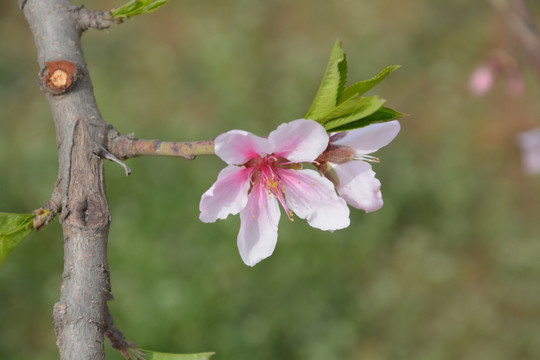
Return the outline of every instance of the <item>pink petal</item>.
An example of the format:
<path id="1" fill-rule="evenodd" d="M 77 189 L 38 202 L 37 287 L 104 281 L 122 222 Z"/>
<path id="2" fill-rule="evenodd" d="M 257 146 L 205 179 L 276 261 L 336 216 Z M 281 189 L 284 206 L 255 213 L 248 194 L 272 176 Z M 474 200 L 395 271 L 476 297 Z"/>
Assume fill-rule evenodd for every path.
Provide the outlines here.
<path id="1" fill-rule="evenodd" d="M 250 193 L 247 205 L 240 213 L 241 225 L 239 234 L 237 239 L 237 243 L 241 257 L 247 266 L 253 266 L 273 253 L 277 242 L 278 232 L 278 225 L 280 217 L 280 211 L 278 203 L 274 196 L 269 196 L 262 186 L 255 186 Z"/>
<path id="2" fill-rule="evenodd" d="M 269 134 L 268 139 L 273 145 L 273 152 L 276 156 L 285 158 L 294 162 L 310 162 L 316 159 L 327 147 L 329 138 L 327 133 L 323 126 L 312 120 L 299 119 L 288 123 L 282 124 L 275 130 Z"/>
<path id="3" fill-rule="evenodd" d="M 203 195 L 200 202 L 200 220 L 207 223 L 214 222 L 218 219 L 224 219 L 230 214 L 237 214 L 245 207 L 248 200 L 248 193 L 250 185 L 251 169 L 229 165 L 220 172 L 216 181 Z"/>
<path id="4" fill-rule="evenodd" d="M 262 155 L 268 154 L 272 152 L 272 146 L 267 139 L 259 137 L 248 132 L 240 130 L 233 130 L 220 135 L 215 140 L 215 153 L 218 156 L 228 164 L 233 165 L 239 165 L 244 164 L 252 158 L 256 158 Z"/>
<path id="5" fill-rule="evenodd" d="M 348 204 L 356 208 L 365 210 L 367 212 L 371 212 L 380 209 L 383 205 L 382 195 L 380 190 L 381 184 L 379 180 L 375 178 L 375 173 L 369 164 L 363 161 L 352 161 L 347 163 L 337 164 L 331 164 L 333 167 L 339 179 L 338 191 Z"/>
<path id="6" fill-rule="evenodd" d="M 400 130 L 400 125 L 398 121 L 394 120 L 389 122 L 373 124 L 360 128 L 345 132 L 344 136 L 332 142 L 337 145 L 345 145 L 351 147 L 359 154 L 370 154 L 387 145 L 396 137 Z"/>
<path id="7" fill-rule="evenodd" d="M 286 201 L 291 210 L 299 217 L 307 220 L 311 226 L 323 230 L 335 230 L 345 228 L 350 224 L 349 215 L 349 210 L 344 200 L 336 194 L 333 184 L 327 179 L 319 175 L 316 171 L 310 170 L 280 170 L 279 174 L 282 180 L 284 185 Z"/>

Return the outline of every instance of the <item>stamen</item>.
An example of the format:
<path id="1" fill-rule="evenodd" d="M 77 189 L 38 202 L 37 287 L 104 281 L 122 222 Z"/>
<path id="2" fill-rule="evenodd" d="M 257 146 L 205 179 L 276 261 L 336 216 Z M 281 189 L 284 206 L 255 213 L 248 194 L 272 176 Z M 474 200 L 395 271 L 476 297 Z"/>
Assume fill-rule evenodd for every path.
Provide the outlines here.
<path id="1" fill-rule="evenodd" d="M 353 158 L 355 160 L 362 160 L 367 162 L 380 163 L 380 158 L 369 155 L 355 154 Z"/>
<path id="2" fill-rule="evenodd" d="M 280 176 L 280 169 L 288 169 L 299 170 L 303 167 L 301 165 L 272 155 L 268 155 L 246 163 L 246 166 L 254 168 L 251 179 L 251 189 L 255 186 L 262 186 L 262 190 L 266 193 L 269 199 L 275 197 L 281 205 L 290 220 L 294 222 L 293 213 L 289 208 L 286 202 L 285 195 L 286 186 L 283 182 Z M 252 215 L 254 219 L 257 216 Z"/>

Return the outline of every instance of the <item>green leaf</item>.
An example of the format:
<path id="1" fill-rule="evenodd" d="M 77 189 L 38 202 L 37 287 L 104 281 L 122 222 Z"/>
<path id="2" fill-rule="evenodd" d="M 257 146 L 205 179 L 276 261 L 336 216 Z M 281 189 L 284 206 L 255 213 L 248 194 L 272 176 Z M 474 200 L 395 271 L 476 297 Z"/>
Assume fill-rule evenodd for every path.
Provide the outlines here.
<path id="1" fill-rule="evenodd" d="M 382 107 L 385 101 L 377 96 L 361 97 L 360 95 L 356 94 L 341 104 L 330 114 L 321 121 L 321 122 L 327 131 L 335 131 L 335 129 L 346 125 L 357 120 L 364 118 L 374 113 Z"/>
<path id="2" fill-rule="evenodd" d="M 337 105 L 338 102 L 341 97 L 346 85 L 348 73 L 348 66 L 345 52 L 343 55 L 343 61 L 342 61 L 338 63 L 339 81 L 340 79 L 336 100 L 334 105 Z"/>
<path id="3" fill-rule="evenodd" d="M 111 15 L 115 18 L 123 18 L 130 17 L 136 15 L 144 14 L 149 13 L 156 10 L 160 7 L 166 4 L 170 0 L 132 0 L 118 8 L 113 10 Z"/>
<path id="4" fill-rule="evenodd" d="M 194 354 L 180 354 L 164 353 L 156 352 L 138 348 L 141 352 L 145 353 L 145 359 L 150 360 L 209 360 L 211 356 L 215 354 L 214 352 L 210 352 Z"/>
<path id="5" fill-rule="evenodd" d="M 340 103 L 344 102 L 353 96 L 357 94 L 362 95 L 377 85 L 389 75 L 400 67 L 400 65 L 393 65 L 385 68 L 374 77 L 370 79 L 358 82 L 348 87 L 344 90 L 342 95 L 339 101 Z"/>
<path id="6" fill-rule="evenodd" d="M 305 118 L 318 121 L 334 110 L 341 95 L 345 87 L 347 75 L 347 68 L 346 57 L 339 39 L 335 44 L 333 49 L 324 75 L 320 87 L 310 108 Z"/>
<path id="7" fill-rule="evenodd" d="M 357 94 L 346 101 L 340 104 L 329 114 L 322 119 L 321 118 L 321 123 L 324 123 L 330 120 L 344 117 L 349 116 L 358 113 L 361 117 L 369 115 L 368 113 L 364 113 L 366 106 L 370 106 L 371 103 L 375 107 L 379 102 L 381 105 L 373 110 L 374 111 L 381 107 L 384 100 L 379 98 L 378 96 L 362 97 Z M 358 111 L 363 111 L 359 114 Z"/>
<path id="8" fill-rule="evenodd" d="M 0 213 L 0 266 L 1 266 L 9 254 L 33 229 L 33 224 L 34 214 L 20 214 Z"/>
<path id="9" fill-rule="evenodd" d="M 382 107 L 371 114 L 367 116 L 352 122 L 332 128 L 332 131 L 346 131 L 367 126 L 371 124 L 376 123 L 387 122 L 407 115 L 386 107 Z"/>

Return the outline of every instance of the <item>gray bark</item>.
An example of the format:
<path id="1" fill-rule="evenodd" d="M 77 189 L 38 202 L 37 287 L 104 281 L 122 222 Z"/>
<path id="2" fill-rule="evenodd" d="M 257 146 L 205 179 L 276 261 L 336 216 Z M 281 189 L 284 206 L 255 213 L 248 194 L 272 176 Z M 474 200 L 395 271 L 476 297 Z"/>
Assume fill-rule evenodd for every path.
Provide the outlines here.
<path id="1" fill-rule="evenodd" d="M 40 72 L 40 84 L 50 104 L 56 129 L 59 165 L 58 178 L 53 198 L 61 209 L 60 221 L 63 225 L 65 260 L 60 301 L 54 306 L 53 317 L 61 359 L 104 359 L 104 335 L 107 331 L 107 301 L 111 299 L 109 271 L 106 251 L 110 220 L 110 213 L 106 195 L 103 162 L 97 154 L 105 147 L 109 136 L 118 134 L 102 117 L 96 104 L 89 75 L 84 58 L 80 40 L 82 29 L 78 20 L 78 10 L 67 0 L 19 0 L 19 4 L 30 26 L 35 41 Z M 70 74 L 72 83 L 68 89 L 53 89 L 53 84 L 62 85 L 65 78 L 50 73 L 55 68 L 50 64 L 60 60 L 76 66 L 75 74 Z"/>

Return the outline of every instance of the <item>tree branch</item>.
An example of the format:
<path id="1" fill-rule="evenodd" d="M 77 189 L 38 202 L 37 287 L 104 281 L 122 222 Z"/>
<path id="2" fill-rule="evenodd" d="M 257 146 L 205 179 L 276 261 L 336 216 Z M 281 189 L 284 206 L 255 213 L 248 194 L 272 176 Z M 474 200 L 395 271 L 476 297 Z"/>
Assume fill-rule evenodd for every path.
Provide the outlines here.
<path id="1" fill-rule="evenodd" d="M 77 28 L 82 32 L 83 32 L 89 29 L 94 29 L 101 30 L 110 28 L 111 26 L 119 24 L 124 21 L 120 18 L 113 18 L 110 11 L 99 11 L 86 9 L 83 5 L 76 7 L 71 9 L 71 12 L 74 17 L 77 24 Z"/>
<path id="2" fill-rule="evenodd" d="M 58 155 L 58 179 L 51 199 L 45 207 L 37 210 L 34 227 L 40 228 L 48 223 L 59 212 L 64 235 L 64 268 L 60 299 L 54 306 L 53 318 L 61 360 L 84 359 L 101 360 L 105 358 L 104 345 L 104 334 L 108 336 L 113 346 L 130 358 L 141 358 L 134 344 L 126 341 L 122 333 L 115 327 L 106 302 L 112 299 L 107 253 L 107 246 L 111 217 L 105 189 L 103 158 L 115 161 L 143 155 L 166 156 L 176 156 L 192 159 L 197 155 L 214 154 L 214 141 L 184 142 L 162 142 L 158 140 L 143 140 L 121 135 L 103 119 L 97 106 L 90 77 L 83 54 L 80 37 L 83 31 L 90 28 L 103 29 L 120 22 L 111 18 L 109 13 L 92 11 L 73 6 L 69 0 L 18 0 L 33 34 L 40 68 L 39 77 L 40 87 L 48 101 L 54 118 Z M 130 168 L 122 164 L 128 174 Z"/>
<path id="3" fill-rule="evenodd" d="M 540 34 L 530 10 L 524 0 L 489 0 L 490 4 L 503 16 L 512 34 L 516 37 L 523 47 L 529 59 L 532 66 L 540 76 Z"/>
<path id="4" fill-rule="evenodd" d="M 53 194 L 47 204 L 42 208 L 36 210 L 32 213 L 36 216 L 33 223 L 33 227 L 38 231 L 45 226 L 51 221 L 55 218 L 59 211 L 61 211 L 61 192 L 58 187 L 55 187 Z"/>
<path id="5" fill-rule="evenodd" d="M 112 299 L 107 254 L 107 244 L 110 220 L 110 213 L 105 191 L 105 183 L 102 159 L 94 154 L 95 146 L 105 146 L 110 132 L 117 133 L 110 124 L 104 121 L 96 104 L 89 75 L 83 55 L 80 39 L 82 28 L 78 16 L 72 16 L 81 12 L 67 0 L 20 0 L 19 4 L 28 22 L 35 41 L 40 69 L 40 83 L 54 116 L 59 164 L 58 179 L 49 209 L 61 210 L 60 220 L 64 234 L 64 269 L 60 300 L 55 304 L 53 315 L 56 335 L 61 359 L 104 359 L 104 334 L 106 330 L 107 301 Z"/>
<path id="6" fill-rule="evenodd" d="M 107 306 L 106 312 L 106 316 L 105 320 L 106 322 L 106 334 L 109 339 L 111 346 L 121 352 L 126 359 L 130 359 L 134 357 L 130 353 L 130 349 L 134 349 L 135 354 L 139 353 L 135 350 L 139 347 L 134 343 L 126 340 L 124 334 L 116 327 L 114 323 L 114 319 Z"/>
<path id="7" fill-rule="evenodd" d="M 214 140 L 209 140 L 189 142 L 167 142 L 154 139 L 154 140 L 139 139 L 123 135 L 125 136 L 114 136 L 109 142 L 109 151 L 120 159 L 127 159 L 140 156 L 162 156 L 181 157 L 192 160 L 198 155 L 214 155 Z"/>

